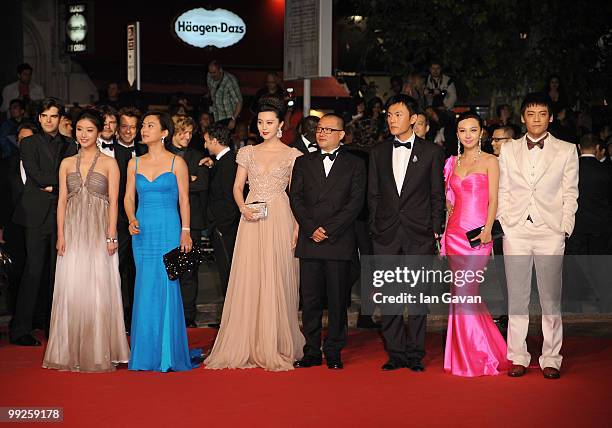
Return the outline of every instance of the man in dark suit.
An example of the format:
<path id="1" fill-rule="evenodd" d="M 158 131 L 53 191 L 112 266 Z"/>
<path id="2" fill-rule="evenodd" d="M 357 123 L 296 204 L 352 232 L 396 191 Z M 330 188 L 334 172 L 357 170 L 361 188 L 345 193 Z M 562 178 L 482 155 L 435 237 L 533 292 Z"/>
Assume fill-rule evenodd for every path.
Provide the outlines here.
<path id="1" fill-rule="evenodd" d="M 33 315 L 35 310 L 38 295 L 41 291 L 41 284 L 47 284 L 48 296 L 46 322 L 48 327 L 53 290 L 56 256 L 57 227 L 56 223 L 59 167 L 63 158 L 77 154 L 77 145 L 73 142 L 69 143 L 58 131 L 61 111 L 65 108 L 59 101 L 53 98 L 43 100 L 38 118 L 43 132 L 26 138 L 20 143 L 20 154 L 27 177 L 22 196 L 15 209 L 13 221 L 25 228 L 25 236 L 27 259 L 17 298 L 15 313 L 10 330 L 10 343 L 25 346 L 39 346 L 40 342 L 31 335 Z"/>
<path id="2" fill-rule="evenodd" d="M 374 255 L 433 255 L 435 251 L 435 241 L 441 233 L 445 200 L 443 171 L 444 153 L 442 148 L 417 137 L 411 128 L 417 118 L 415 100 L 408 96 L 401 94 L 390 98 L 387 109 L 387 122 L 393 138 L 371 149 L 368 180 L 368 203 Z M 425 352 L 426 315 L 409 315 L 407 333 L 402 315 L 395 315 L 384 315 L 382 321 L 382 331 L 389 359 L 382 367 L 383 371 L 407 367 L 415 371 L 424 371 L 422 362 Z"/>
<path id="3" fill-rule="evenodd" d="M 612 217 L 612 167 L 598 160 L 596 154 L 600 149 L 601 143 L 591 133 L 582 137 L 579 144 L 580 154 L 579 162 L 578 201 L 578 207 L 575 218 L 575 227 L 566 244 L 566 254 L 579 256 L 592 255 L 604 255 L 609 254 L 608 246 L 612 233 L 612 227 L 609 221 Z M 597 258 L 577 257 L 571 257 L 566 271 L 571 280 L 563 282 L 567 287 L 563 294 L 564 302 L 564 308 L 569 311 L 581 312 L 580 301 L 588 296 L 590 287 L 592 293 L 597 296 L 601 310 L 606 312 L 610 310 L 610 298 L 609 281 L 601 281 L 602 266 L 595 266 Z"/>
<path id="4" fill-rule="evenodd" d="M 205 147 L 216 159 L 210 171 L 210 177 L 207 210 L 208 225 L 218 270 L 220 277 L 222 290 L 225 297 L 227 289 L 235 241 L 240 217 L 240 213 L 233 196 L 233 187 L 237 169 L 236 156 L 230 149 L 231 139 L 230 132 L 224 125 L 214 123 L 204 135 Z"/>
<path id="5" fill-rule="evenodd" d="M 12 220 L 16 205 L 21 199 L 26 179 L 25 172 L 17 150 L 7 158 L 2 160 L 2 192 L 6 197 L 3 202 L 3 211 L 1 227 L 3 232 L 2 237 L 5 242 L 5 248 L 12 260 L 12 267 L 9 273 L 8 306 L 9 312 L 13 316 L 18 290 L 26 260 L 24 228 Z M 16 130 L 17 148 L 23 139 L 39 132 L 38 128 L 33 122 L 22 121 Z M 44 324 L 44 320 L 38 320 L 34 319 L 34 323 Z"/>
<path id="6" fill-rule="evenodd" d="M 206 227 L 206 201 L 209 182 L 209 172 L 207 167 L 200 164 L 204 154 L 199 150 L 190 146 L 195 124 L 194 120 L 188 115 L 174 115 L 172 119 L 174 124 L 174 132 L 171 144 L 167 144 L 168 150 L 184 159 L 187 164 L 189 176 L 190 232 L 191 238 L 194 243 L 201 243 L 202 232 Z M 196 304 L 199 286 L 198 281 L 198 269 L 194 269 L 183 274 L 179 279 L 183 304 L 186 326 L 192 328 L 197 327 L 196 321 L 197 309 Z"/>
<path id="7" fill-rule="evenodd" d="M 132 249 L 132 238 L 128 229 L 129 221 L 125 211 L 124 202 L 127 179 L 127 169 L 128 163 L 133 157 L 140 156 L 146 153 L 146 146 L 136 142 L 141 114 L 139 110 L 133 107 L 124 107 L 119 112 L 119 119 L 118 134 L 113 144 L 113 152 L 120 171 L 120 175 L 118 199 L 119 203 L 117 226 L 119 268 L 121 279 L 121 287 L 125 324 L 128 333 L 131 326 L 131 318 L 133 303 L 135 275 L 135 268 Z M 103 110 L 106 124 L 109 117 L 109 111 Z"/>
<path id="8" fill-rule="evenodd" d="M 369 230 L 368 215 L 367 198 L 364 198 L 363 206 L 355 222 L 355 227 L 357 250 L 354 254 L 351 266 L 351 283 L 349 286 L 349 292 L 347 297 L 349 307 L 351 303 L 351 296 L 350 291 L 355 283 L 359 284 L 361 273 L 361 266 L 360 257 L 367 256 L 373 254 L 372 242 Z M 351 124 L 345 128 L 346 135 L 344 141 L 343 149 L 360 158 L 365 166 L 366 178 L 367 183 L 367 177 L 369 161 L 369 149 L 356 146 L 349 137 L 349 133 L 351 130 Z M 361 312 L 363 305 L 361 305 L 356 325 L 357 328 L 377 329 L 381 326 L 374 322 L 371 315 L 366 315 Z"/>
<path id="9" fill-rule="evenodd" d="M 298 127 L 297 132 L 297 136 L 291 146 L 299 150 L 304 154 L 315 153 L 318 149 L 316 137 L 316 130 L 319 119 L 319 117 L 310 115 L 303 118 Z"/>
<path id="10" fill-rule="evenodd" d="M 578 205 L 574 230 L 567 243 L 566 251 L 576 254 L 587 255 L 603 255 L 608 253 L 607 245 L 610 238 L 611 226 L 609 222 L 601 220 L 612 218 L 612 168 L 595 158 L 599 143 L 592 134 L 587 134 L 581 138 L 579 146 L 580 151 L 579 166 L 579 181 L 578 186 L 579 190 Z"/>
<path id="11" fill-rule="evenodd" d="M 340 148 L 340 142 L 344 135 L 342 118 L 333 114 L 327 114 L 321 118 L 316 129 L 317 141 L 321 151 L 297 158 L 294 166 L 290 190 L 291 207 L 299 225 L 299 230 L 295 255 L 300 258 L 300 287 L 302 295 L 302 318 L 306 340 L 303 359 L 295 363 L 296 367 L 302 368 L 320 365 L 322 361 L 321 348 L 321 337 L 323 306 L 323 295 L 327 295 L 328 307 L 328 334 L 323 346 L 328 368 L 333 369 L 342 369 L 341 350 L 345 346 L 347 333 L 347 295 L 349 291 L 351 261 L 356 250 L 355 221 L 362 208 L 365 197 L 366 176 L 364 163 L 357 157 Z"/>

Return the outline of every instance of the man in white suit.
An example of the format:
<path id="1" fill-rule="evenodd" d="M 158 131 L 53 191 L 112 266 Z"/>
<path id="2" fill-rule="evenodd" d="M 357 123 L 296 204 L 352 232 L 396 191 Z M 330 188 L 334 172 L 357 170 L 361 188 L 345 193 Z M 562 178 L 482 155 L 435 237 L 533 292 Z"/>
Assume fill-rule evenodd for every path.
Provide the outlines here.
<path id="1" fill-rule="evenodd" d="M 527 128 L 527 134 L 502 146 L 499 159 L 500 173 L 498 218 L 505 232 L 503 243 L 509 297 L 508 360 L 513 362 L 508 374 L 511 378 L 525 375 L 532 356 L 527 351 L 526 340 L 529 324 L 529 307 L 532 267 L 535 262 L 538 289 L 542 311 L 543 348 L 539 363 L 545 378 L 556 379 L 560 377 L 562 336 L 561 301 L 562 279 L 562 263 L 566 238 L 573 232 L 578 194 L 578 159 L 575 145 L 558 139 L 548 133 L 549 123 L 553 121 L 549 96 L 542 93 L 532 93 L 527 95 L 521 106 L 521 119 Z"/>

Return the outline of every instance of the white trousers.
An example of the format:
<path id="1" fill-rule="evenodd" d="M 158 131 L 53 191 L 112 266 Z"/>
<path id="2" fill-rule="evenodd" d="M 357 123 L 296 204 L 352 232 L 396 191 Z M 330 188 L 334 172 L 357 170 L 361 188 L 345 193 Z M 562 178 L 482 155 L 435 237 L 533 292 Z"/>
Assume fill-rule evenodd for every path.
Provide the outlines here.
<path id="1" fill-rule="evenodd" d="M 528 220 L 526 223 L 504 228 L 503 248 L 508 290 L 509 314 L 507 358 L 514 364 L 528 367 L 532 358 L 527 349 L 526 340 L 529 324 L 529 308 L 531 289 L 532 268 L 535 263 L 538 290 L 542 312 L 542 329 L 544 341 L 539 362 L 541 368 L 550 367 L 559 369 L 562 361 L 560 351 L 562 346 L 563 332 L 561 313 L 562 269 L 565 240 L 564 234 L 554 231 L 544 224 L 536 227 Z"/>

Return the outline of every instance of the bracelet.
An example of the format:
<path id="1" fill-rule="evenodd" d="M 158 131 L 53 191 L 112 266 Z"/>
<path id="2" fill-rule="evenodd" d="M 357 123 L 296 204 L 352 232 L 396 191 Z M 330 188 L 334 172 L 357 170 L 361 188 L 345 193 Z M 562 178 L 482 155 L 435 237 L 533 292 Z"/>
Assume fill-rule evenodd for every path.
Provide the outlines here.
<path id="1" fill-rule="evenodd" d="M 107 243 L 117 243 L 118 241 L 118 239 L 116 238 L 107 237 L 106 240 Z"/>
<path id="2" fill-rule="evenodd" d="M 181 227 L 181 230 L 184 231 L 190 231 L 190 227 Z"/>

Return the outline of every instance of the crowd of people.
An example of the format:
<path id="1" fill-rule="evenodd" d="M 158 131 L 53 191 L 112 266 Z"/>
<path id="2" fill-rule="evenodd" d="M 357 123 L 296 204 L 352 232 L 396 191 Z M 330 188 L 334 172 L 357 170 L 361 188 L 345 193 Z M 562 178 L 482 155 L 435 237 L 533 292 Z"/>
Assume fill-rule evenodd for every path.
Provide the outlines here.
<path id="1" fill-rule="evenodd" d="M 2 241 L 13 262 L 9 280 L 10 342 L 22 346 L 41 346 L 31 331 L 41 327 L 49 338 L 42 367 L 85 372 L 113 371 L 118 364 L 127 363 L 130 370 L 187 371 L 201 363 L 188 348 L 187 327 L 196 327 L 198 276 L 194 270 L 173 281 L 167 276 L 162 256 L 176 247 L 187 253 L 206 236 L 211 240 L 225 301 L 217 338 L 204 363 L 210 369 L 261 367 L 274 372 L 321 365 L 324 357 L 329 369 L 343 369 L 342 350 L 347 344 L 347 309 L 353 284 L 359 280 L 361 255 L 447 255 L 452 270 L 479 269 L 466 256 L 486 261 L 491 251 L 524 257 L 505 259 L 509 311 L 507 344 L 484 304 L 468 316 L 457 303 L 450 304 L 444 370 L 459 376 L 525 375 L 531 359 L 526 347 L 532 267 L 535 263 L 542 309 L 543 348 L 540 365 L 545 378 L 558 379 L 562 360 L 561 271 L 563 254 L 610 254 L 612 233 L 607 220 L 612 214 L 612 173 L 609 125 L 596 134 L 584 133 L 577 142 L 564 140 L 555 118 L 570 110 L 558 83 L 552 79 L 547 92 L 527 94 L 520 107 L 521 127 L 515 125 L 509 105 L 498 106 L 495 126 L 489 128 L 478 114 L 468 111 L 456 116 L 452 111 L 457 98 L 453 80 L 442 73 L 441 64 L 432 62 L 427 79 L 413 73 L 406 84 L 398 77 L 391 79 L 393 93 L 385 102 L 376 96 L 356 99 L 354 111 L 304 117 L 289 105 L 278 75 L 272 72 L 250 106 L 254 120 L 240 121 L 244 103 L 237 79 L 215 61 L 209 63 L 207 81 L 212 107 L 197 114 L 186 97 L 177 96 L 168 113 L 123 105 L 115 87 L 110 87 L 104 104 L 70 111 L 56 98 L 43 98 L 36 115 L 26 119 L 27 90 L 8 102 L 9 117 L 2 126 Z M 383 315 L 380 327 L 389 359 L 381 369 L 424 371 L 426 315 Z M 496 220 L 504 227 L 504 239 L 492 239 Z M 451 290 L 479 295 L 476 283 Z M 370 315 L 361 314 L 357 326 L 375 326 Z M 466 232 L 480 228 L 476 246 L 466 239 Z M 322 341 L 322 315 L 327 306 L 328 334 Z M 297 319 L 301 307 L 302 330 Z"/>

